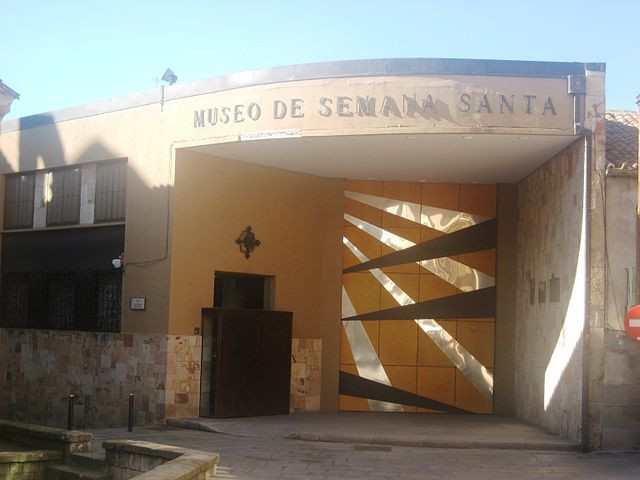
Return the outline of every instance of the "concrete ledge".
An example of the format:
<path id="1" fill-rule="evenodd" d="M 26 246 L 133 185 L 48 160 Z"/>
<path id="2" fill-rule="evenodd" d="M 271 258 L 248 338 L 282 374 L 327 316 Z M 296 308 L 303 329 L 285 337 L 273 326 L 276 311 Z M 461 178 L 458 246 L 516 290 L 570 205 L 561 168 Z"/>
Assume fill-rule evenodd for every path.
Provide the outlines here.
<path id="1" fill-rule="evenodd" d="M 0 452 L 0 463 L 21 463 L 40 462 L 59 461 L 65 458 L 61 452 L 53 450 L 35 450 L 33 451 L 3 452 Z"/>
<path id="2" fill-rule="evenodd" d="M 107 453 L 112 452 L 126 452 L 131 454 L 146 455 L 161 458 L 168 461 L 178 457 L 189 451 L 188 449 L 143 441 L 125 440 L 108 440 L 103 443 L 103 447 Z"/>
<path id="3" fill-rule="evenodd" d="M 126 480 L 133 478 L 144 480 L 204 480 L 213 477 L 219 460 L 219 455 L 200 451 L 142 441 L 124 440 L 116 440 L 103 442 L 106 455 L 106 464 L 114 480 Z"/>
<path id="4" fill-rule="evenodd" d="M 61 451 L 66 456 L 76 452 L 86 452 L 91 451 L 91 444 L 92 434 L 73 430 L 69 431 L 51 427 L 35 425 L 19 422 L 0 420 L 0 436 L 15 442 L 32 447 Z"/>
<path id="5" fill-rule="evenodd" d="M 46 478 L 46 473 L 51 465 L 59 464 L 63 460 L 64 456 L 61 451 L 47 450 L 37 450 L 33 451 L 18 451 L 0 452 L 0 479 L 13 480 L 40 480 Z"/>

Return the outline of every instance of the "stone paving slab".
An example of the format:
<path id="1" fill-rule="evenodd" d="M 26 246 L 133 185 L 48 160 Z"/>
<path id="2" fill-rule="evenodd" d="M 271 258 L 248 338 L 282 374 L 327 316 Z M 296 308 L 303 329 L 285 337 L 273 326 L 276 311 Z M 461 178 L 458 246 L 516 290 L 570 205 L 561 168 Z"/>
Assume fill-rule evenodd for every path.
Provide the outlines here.
<path id="1" fill-rule="evenodd" d="M 306 442 L 289 439 L 249 437 L 170 427 L 144 427 L 128 433 L 125 428 L 93 430 L 95 449 L 106 439 L 123 439 L 142 440 L 218 453 L 220 457 L 217 478 L 241 480 L 266 479 L 309 479 L 367 479 L 372 480 L 411 479 L 452 479 L 495 480 L 564 479 L 624 480 L 640 478 L 640 452 L 604 452 L 592 454 L 562 451 L 421 448 L 401 446 L 318 442 Z"/>
<path id="2" fill-rule="evenodd" d="M 321 412 L 271 416 L 222 419 L 192 418 L 168 419 L 167 425 L 225 434 L 268 439 L 295 439 L 311 441 L 388 445 L 440 448 L 485 448 L 569 451 L 579 449 L 579 445 L 567 439 L 523 423 L 515 419 L 490 415 L 419 415 L 395 413 Z"/>

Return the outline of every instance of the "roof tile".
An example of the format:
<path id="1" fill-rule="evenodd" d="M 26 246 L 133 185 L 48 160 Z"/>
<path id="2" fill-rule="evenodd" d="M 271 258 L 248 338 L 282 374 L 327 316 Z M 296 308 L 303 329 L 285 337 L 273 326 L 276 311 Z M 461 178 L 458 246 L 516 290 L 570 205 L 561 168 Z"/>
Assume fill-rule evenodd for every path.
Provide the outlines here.
<path id="1" fill-rule="evenodd" d="M 608 168 L 625 169 L 637 169 L 638 159 L 638 146 L 639 138 L 638 134 L 640 127 L 640 114 L 632 111 L 609 111 L 605 113 L 606 127 L 606 160 Z"/>

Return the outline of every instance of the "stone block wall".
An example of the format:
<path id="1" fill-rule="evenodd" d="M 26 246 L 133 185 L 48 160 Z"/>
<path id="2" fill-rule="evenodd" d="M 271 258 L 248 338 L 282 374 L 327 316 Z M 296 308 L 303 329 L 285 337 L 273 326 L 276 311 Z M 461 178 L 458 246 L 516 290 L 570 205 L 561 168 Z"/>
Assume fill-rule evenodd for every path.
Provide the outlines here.
<path id="1" fill-rule="evenodd" d="M 75 453 L 90 452 L 91 446 L 92 434 L 75 430 L 64 430 L 45 426 L 35 425 L 19 422 L 0 420 L 0 437 L 11 442 L 33 448 L 50 450 L 61 452 L 65 457 Z"/>
<path id="2" fill-rule="evenodd" d="M 105 441 L 103 445 L 105 452 L 105 462 L 108 470 L 113 480 L 127 480 L 131 478 L 160 479 L 205 480 L 215 477 L 216 469 L 219 459 L 217 454 L 148 442 L 127 440 L 119 440 L 117 441 Z"/>
<path id="3" fill-rule="evenodd" d="M 322 339 L 304 338 L 292 338 L 292 363 L 291 367 L 290 402 L 290 412 L 315 411 L 320 411 L 321 376 Z"/>
<path id="4" fill-rule="evenodd" d="M 608 329 L 605 332 L 605 365 L 603 405 L 602 410 L 602 449 L 640 449 L 640 375 L 637 367 L 640 363 L 640 343 L 632 340 L 624 332 Z"/>
<path id="5" fill-rule="evenodd" d="M 165 415 L 170 418 L 191 417 L 199 417 L 200 376 L 201 372 L 202 336 L 166 336 L 167 348 L 165 407 Z"/>
<path id="6" fill-rule="evenodd" d="M 133 452 L 122 449 L 111 448 L 111 444 L 107 443 L 105 450 L 106 455 L 105 462 L 110 473 L 111 473 L 113 480 L 127 480 L 135 477 L 143 473 L 151 470 L 169 461 L 172 457 L 167 458 L 160 456 L 155 456 L 148 453 L 140 452 Z"/>
<path id="7" fill-rule="evenodd" d="M 128 394 L 135 394 L 135 425 L 161 423 L 166 416 L 197 416 L 201 348 L 199 344 L 200 337 L 140 334 L 8 329 L 0 329 L 0 417 L 53 426 L 66 426 L 69 393 L 76 396 L 74 425 L 79 428 L 127 425 L 128 416 Z"/>
<path id="8" fill-rule="evenodd" d="M 583 345 L 586 293 L 586 260 L 583 224 L 584 165 L 583 155 L 584 141 L 577 141 L 520 182 L 518 186 L 517 277 L 515 363 L 515 404 L 517 417 L 579 442 L 581 437 Z"/>
<path id="9" fill-rule="evenodd" d="M 10 442 L 16 450 L 0 451 L 0 479 L 25 480 L 40 480 L 46 478 L 47 468 L 52 465 L 61 463 L 64 458 L 74 453 L 91 451 L 91 444 L 92 434 L 86 432 L 63 430 L 18 422 L 11 422 L 0 419 L 0 438 Z M 25 450 L 21 452 L 20 447 L 24 446 Z"/>
<path id="10" fill-rule="evenodd" d="M 631 449 L 640 447 L 640 371 L 637 367 L 640 363 L 640 343 L 628 337 L 624 328 L 624 319 L 628 301 L 631 305 L 639 303 L 637 298 L 627 298 L 627 269 L 634 269 L 637 264 L 636 239 L 638 234 L 636 209 L 638 190 L 637 171 L 629 171 L 612 169 L 607 172 L 606 183 L 606 209 L 607 277 L 606 318 L 604 334 L 604 374 L 602 380 L 602 449 Z"/>
<path id="11" fill-rule="evenodd" d="M 66 428 L 69 393 L 76 396 L 74 423 L 76 428 L 122 426 L 128 423 L 128 397 L 131 392 L 135 395 L 135 425 L 160 424 L 166 418 L 197 417 L 199 413 L 202 346 L 202 336 L 189 336 L 12 329 L 0 329 L 0 418 Z M 320 411 L 322 339 L 294 338 L 292 342 L 292 355 L 290 412 Z"/>
<path id="12" fill-rule="evenodd" d="M 37 451 L 19 452 L 0 452 L 0 479 L 21 480 L 40 480 L 44 479 L 48 467 L 61 461 L 63 456 L 61 452 L 45 450 L 35 450 Z"/>

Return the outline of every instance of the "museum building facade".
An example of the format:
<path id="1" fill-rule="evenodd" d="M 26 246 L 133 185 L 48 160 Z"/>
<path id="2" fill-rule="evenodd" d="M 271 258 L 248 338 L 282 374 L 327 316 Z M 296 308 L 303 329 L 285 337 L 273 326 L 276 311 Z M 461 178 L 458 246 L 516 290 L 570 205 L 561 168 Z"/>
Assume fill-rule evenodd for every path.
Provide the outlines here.
<path id="1" fill-rule="evenodd" d="M 2 239 L 0 273 L 0 416 L 44 423 L 66 409 L 67 394 L 76 394 L 81 426 L 123 425 L 126 421 L 128 394 L 134 393 L 139 404 L 137 423 L 154 424 L 171 417 L 210 415 L 222 385 L 213 373 L 226 343 L 211 332 L 206 311 L 291 311 L 291 328 L 275 340 L 292 359 L 285 367 L 290 412 L 323 410 L 473 413 L 515 416 L 594 449 L 635 447 L 640 429 L 625 421 L 638 401 L 640 380 L 628 365 L 639 346 L 624 333 L 610 298 L 626 299 L 627 284 L 609 280 L 605 219 L 606 147 L 604 64 L 432 59 L 383 59 L 289 66 L 227 75 L 2 123 L 0 129 Z M 636 241 L 613 246 L 608 249 L 636 267 Z M 245 367 L 255 370 L 284 369 L 265 360 Z M 233 382 L 233 361 L 221 376 Z"/>

